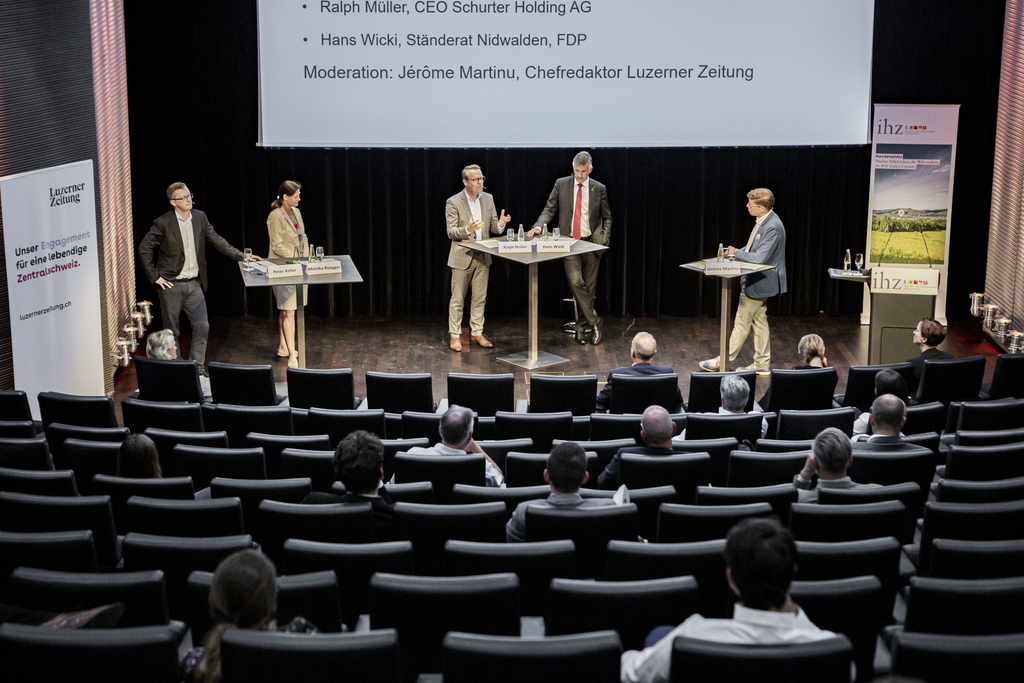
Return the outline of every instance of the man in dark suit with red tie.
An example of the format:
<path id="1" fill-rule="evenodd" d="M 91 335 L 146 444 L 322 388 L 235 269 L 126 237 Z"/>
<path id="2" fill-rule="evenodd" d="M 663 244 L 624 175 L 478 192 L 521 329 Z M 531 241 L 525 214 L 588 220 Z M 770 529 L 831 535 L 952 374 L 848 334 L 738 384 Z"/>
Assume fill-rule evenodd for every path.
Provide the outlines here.
<path id="1" fill-rule="evenodd" d="M 557 180 L 541 215 L 530 232 L 531 236 L 541 233 L 542 225 L 551 223 L 555 216 L 562 235 L 605 246 L 610 244 L 611 215 L 605 186 L 589 177 L 593 168 L 591 154 L 581 150 L 573 160 L 574 174 Z M 595 346 L 602 342 L 601 321 L 594 308 L 597 275 L 602 251 L 567 256 L 563 262 L 570 288 L 576 300 L 580 316 L 577 320 L 575 330 L 577 343 L 584 344 L 589 340 Z"/>

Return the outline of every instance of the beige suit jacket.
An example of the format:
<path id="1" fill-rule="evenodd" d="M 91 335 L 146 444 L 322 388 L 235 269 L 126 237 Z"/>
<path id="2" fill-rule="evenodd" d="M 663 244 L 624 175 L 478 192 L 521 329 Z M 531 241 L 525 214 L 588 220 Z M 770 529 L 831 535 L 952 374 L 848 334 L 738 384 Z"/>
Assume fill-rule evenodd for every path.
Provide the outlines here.
<path id="1" fill-rule="evenodd" d="M 290 258 L 294 256 L 295 249 L 299 247 L 299 236 L 283 207 L 272 210 L 268 217 L 267 222 L 270 244 L 269 258 Z M 309 241 L 300 211 L 296 206 L 293 210 L 302 231 L 303 237 L 300 256 L 309 256 Z"/>
<path id="2" fill-rule="evenodd" d="M 472 213 L 464 190 L 448 199 L 446 203 L 446 213 L 447 233 L 452 242 L 447 265 L 454 269 L 464 270 L 470 267 L 474 259 L 488 266 L 491 262 L 491 255 L 466 248 L 458 243 L 476 239 L 476 233 L 469 233 L 466 228 L 472 218 Z M 503 231 L 498 226 L 498 218 L 495 210 L 493 198 L 489 193 L 481 192 L 480 196 L 481 210 L 481 219 L 484 224 L 483 233 L 485 237 L 491 234 L 499 234 Z"/>

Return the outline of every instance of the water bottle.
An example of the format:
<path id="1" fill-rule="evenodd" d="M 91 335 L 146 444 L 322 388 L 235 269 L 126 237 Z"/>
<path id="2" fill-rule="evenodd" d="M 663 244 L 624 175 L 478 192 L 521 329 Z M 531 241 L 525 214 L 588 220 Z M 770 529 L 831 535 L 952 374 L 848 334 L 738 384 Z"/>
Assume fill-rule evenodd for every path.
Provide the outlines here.
<path id="1" fill-rule="evenodd" d="M 849 249 L 845 250 L 844 263 L 844 273 L 848 273 L 850 269 L 851 261 L 851 254 Z"/>
<path id="2" fill-rule="evenodd" d="M 541 237 L 542 241 L 548 241 L 549 237 L 548 227 L 546 223 L 544 223 L 542 229 L 542 233 Z"/>
<path id="3" fill-rule="evenodd" d="M 724 260 L 724 247 L 722 243 L 719 243 L 717 253 L 716 260 L 720 262 Z"/>
<path id="4" fill-rule="evenodd" d="M 517 238 L 519 242 L 525 241 L 525 234 L 524 229 L 522 224 L 520 224 L 518 231 Z"/>

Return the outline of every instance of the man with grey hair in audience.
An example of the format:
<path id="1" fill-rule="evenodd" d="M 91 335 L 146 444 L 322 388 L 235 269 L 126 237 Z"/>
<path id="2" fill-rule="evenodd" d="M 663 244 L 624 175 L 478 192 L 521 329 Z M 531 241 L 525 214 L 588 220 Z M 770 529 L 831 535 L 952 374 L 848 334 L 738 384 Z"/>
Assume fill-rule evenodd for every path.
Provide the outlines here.
<path id="1" fill-rule="evenodd" d="M 485 460 L 486 485 L 492 487 L 504 487 L 503 475 L 499 467 L 479 446 L 473 438 L 474 414 L 472 410 L 453 404 L 441 417 L 439 428 L 441 443 L 427 448 L 415 447 L 406 451 L 410 454 L 441 455 L 463 455 L 470 453 L 483 455 Z"/>
<path id="2" fill-rule="evenodd" d="M 169 329 L 163 329 L 149 334 L 147 339 L 146 350 L 147 357 L 159 360 L 182 360 L 179 356 L 173 331 Z M 208 400 L 212 397 L 209 377 L 200 374 L 199 379 L 204 398 Z"/>
<path id="3" fill-rule="evenodd" d="M 667 410 L 660 406 L 654 405 L 647 408 L 642 415 L 641 422 L 641 436 L 646 446 L 634 446 L 620 448 L 598 478 L 598 488 L 605 489 L 616 489 L 619 485 L 618 480 L 621 463 L 621 455 L 626 454 L 633 454 L 655 456 L 673 455 L 679 453 L 672 448 L 672 439 L 676 426 Z"/>
<path id="4" fill-rule="evenodd" d="M 861 434 L 854 437 L 854 450 L 889 451 L 917 450 L 919 446 L 903 441 L 901 430 L 906 420 L 906 406 L 900 398 L 892 394 L 882 394 L 873 401 L 869 417 L 869 422 L 871 434 Z"/>
<path id="5" fill-rule="evenodd" d="M 818 499 L 818 491 L 823 488 L 847 489 L 878 488 L 879 484 L 857 484 L 847 474 L 847 470 L 853 461 L 852 446 L 850 438 L 840 430 L 834 427 L 830 427 L 821 431 L 814 440 L 811 453 L 808 457 L 801 472 L 794 477 L 793 484 L 798 490 L 798 500 L 802 503 L 816 503 Z M 818 477 L 816 486 L 812 480 L 815 472 Z"/>
<path id="6" fill-rule="evenodd" d="M 651 365 L 651 360 L 657 352 L 657 343 L 654 337 L 646 332 L 639 332 L 634 337 L 631 344 L 630 354 L 632 365 L 609 370 L 607 383 L 603 386 L 596 400 L 596 410 L 604 412 L 610 408 L 612 376 L 617 375 L 627 375 L 632 376 L 647 375 L 670 374 L 674 372 L 671 367 Z M 677 409 L 681 410 L 683 403 L 682 395 L 677 382 L 676 389 L 676 403 Z"/>
<path id="7" fill-rule="evenodd" d="M 721 379 L 720 388 L 721 405 L 718 410 L 717 414 L 725 415 L 734 414 L 747 414 L 746 407 L 749 398 L 750 386 L 746 380 L 738 375 L 730 374 Z M 767 419 L 762 416 L 761 427 L 761 439 L 766 436 L 768 429 Z M 687 437 L 685 428 L 681 434 L 673 439 L 673 444 L 678 445 Z M 755 402 L 755 409 L 750 412 L 762 412 Z"/>

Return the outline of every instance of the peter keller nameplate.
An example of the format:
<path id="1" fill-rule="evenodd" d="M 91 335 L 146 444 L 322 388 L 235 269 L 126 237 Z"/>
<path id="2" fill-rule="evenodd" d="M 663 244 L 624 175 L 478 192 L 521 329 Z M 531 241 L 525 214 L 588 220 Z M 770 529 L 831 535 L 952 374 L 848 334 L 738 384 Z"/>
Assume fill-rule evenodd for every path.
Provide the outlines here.
<path id="1" fill-rule="evenodd" d="M 267 264 L 267 275 L 269 278 L 290 277 L 302 277 L 302 266 L 297 263 L 294 264 Z"/>

